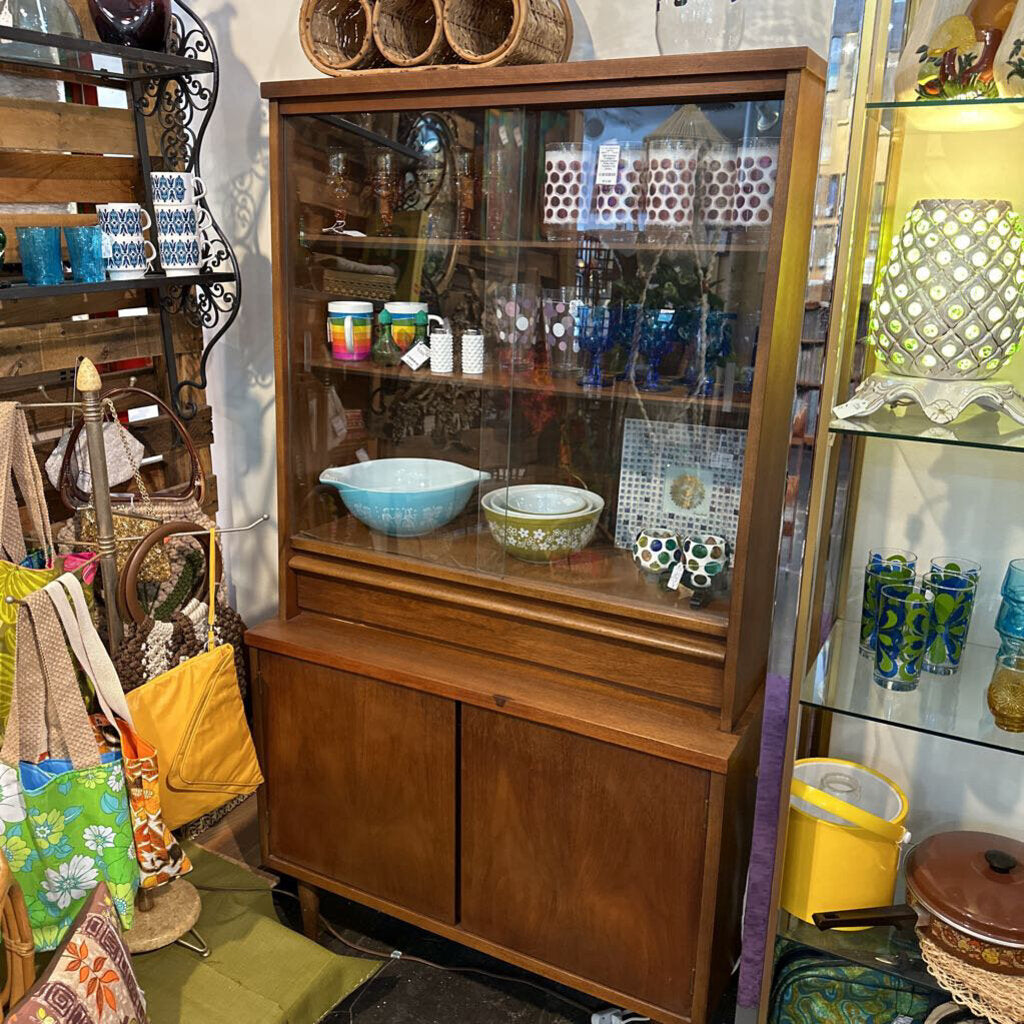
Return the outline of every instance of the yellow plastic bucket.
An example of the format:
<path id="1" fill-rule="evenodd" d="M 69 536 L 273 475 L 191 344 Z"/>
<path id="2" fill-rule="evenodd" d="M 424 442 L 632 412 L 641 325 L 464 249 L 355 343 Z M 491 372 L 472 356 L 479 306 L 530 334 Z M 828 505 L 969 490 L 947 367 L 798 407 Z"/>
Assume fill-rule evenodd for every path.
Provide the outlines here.
<path id="1" fill-rule="evenodd" d="M 781 907 L 805 922 L 812 922 L 813 913 L 890 905 L 893 900 L 901 849 L 911 837 L 903 825 L 909 807 L 906 796 L 894 782 L 878 772 L 854 762 L 827 758 L 813 758 L 796 761 L 792 783 Z"/>

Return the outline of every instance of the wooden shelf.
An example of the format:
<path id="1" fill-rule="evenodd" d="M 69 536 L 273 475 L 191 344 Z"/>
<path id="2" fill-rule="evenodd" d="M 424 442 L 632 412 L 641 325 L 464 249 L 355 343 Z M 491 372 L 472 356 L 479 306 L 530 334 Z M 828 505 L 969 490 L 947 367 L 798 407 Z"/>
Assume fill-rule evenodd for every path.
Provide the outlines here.
<path id="1" fill-rule="evenodd" d="M 108 292 L 121 292 L 156 288 L 162 290 L 174 287 L 190 287 L 196 285 L 231 282 L 235 280 L 234 274 L 218 272 L 171 276 L 164 274 L 141 275 L 135 278 L 89 283 L 76 282 L 70 279 L 54 286 L 34 286 L 26 284 L 20 279 L 15 283 L 8 284 L 0 282 L 0 304 L 6 301 L 49 298 Z"/>

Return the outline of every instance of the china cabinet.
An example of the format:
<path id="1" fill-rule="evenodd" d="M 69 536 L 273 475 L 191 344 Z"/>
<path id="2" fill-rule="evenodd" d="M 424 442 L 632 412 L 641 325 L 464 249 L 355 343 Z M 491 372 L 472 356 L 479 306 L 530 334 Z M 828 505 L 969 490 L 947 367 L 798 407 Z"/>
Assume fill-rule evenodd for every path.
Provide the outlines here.
<path id="1" fill-rule="evenodd" d="M 915 843 L 956 826 L 982 832 L 988 846 L 1018 848 L 1020 793 L 1019 629 L 1014 625 L 1016 559 L 1020 554 L 1019 481 L 1014 455 L 1022 446 L 1021 413 L 1024 225 L 1020 221 L 1024 181 L 1005 155 L 1019 148 L 1024 121 L 1020 98 L 1005 86 L 1008 67 L 975 65 L 968 52 L 994 49 L 992 33 L 969 8 L 878 1 L 864 10 L 860 63 L 850 102 L 851 137 L 815 451 L 792 671 L 790 730 L 778 807 L 780 831 L 759 1019 L 768 1019 L 775 933 L 838 958 L 892 973 L 941 997 L 954 985 L 947 971 L 943 988 L 929 970 L 913 931 L 883 927 L 849 933 L 821 932 L 780 908 L 793 761 L 799 757 L 852 757 L 894 775 L 910 796 L 909 826 Z M 931 603 L 920 642 L 909 643 L 903 616 L 881 614 L 865 632 L 872 552 L 899 549 L 917 559 L 910 588 Z M 940 598 L 928 568 L 957 561 L 956 584 L 972 597 L 953 638 L 943 616 L 961 614 L 961 602 Z M 976 975 L 970 980 L 992 1020 L 1019 1018 L 983 1001 L 1000 987 Z M 1011 856 L 1002 906 L 1010 910 L 1022 868 Z M 977 874 L 993 887 L 1004 884 L 1001 872 L 983 862 Z M 943 60 L 957 75 L 935 71 Z M 897 585 L 878 592 L 895 600 Z M 986 911 L 998 917 L 998 899 Z"/>
<path id="2" fill-rule="evenodd" d="M 704 1021 L 720 995 L 737 953 L 800 340 L 824 77 L 824 62 L 807 50 L 795 49 L 527 67 L 356 72 L 340 79 L 264 84 L 271 111 L 281 590 L 280 618 L 253 629 L 257 734 L 267 784 L 260 800 L 265 863 L 300 880 L 308 927 L 315 928 L 316 888 L 331 890 L 664 1022 Z"/>

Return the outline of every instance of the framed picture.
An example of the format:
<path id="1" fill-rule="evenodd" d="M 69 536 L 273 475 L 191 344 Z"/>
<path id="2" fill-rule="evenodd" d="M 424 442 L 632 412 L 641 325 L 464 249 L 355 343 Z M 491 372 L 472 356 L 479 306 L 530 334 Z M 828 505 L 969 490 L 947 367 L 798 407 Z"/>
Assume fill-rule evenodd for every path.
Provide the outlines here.
<path id="1" fill-rule="evenodd" d="M 683 537 L 692 532 L 708 531 L 726 537 L 734 547 L 737 535 L 744 463 L 746 431 L 738 429 L 627 418 L 624 427 L 615 539 L 616 547 L 629 548 L 641 529 L 669 529 Z"/>

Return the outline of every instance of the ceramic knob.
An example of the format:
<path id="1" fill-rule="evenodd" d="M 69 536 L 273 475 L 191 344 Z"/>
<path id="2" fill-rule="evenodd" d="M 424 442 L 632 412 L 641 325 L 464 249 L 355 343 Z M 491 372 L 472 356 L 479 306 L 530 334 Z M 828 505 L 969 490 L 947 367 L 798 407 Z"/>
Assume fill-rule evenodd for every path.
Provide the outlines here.
<path id="1" fill-rule="evenodd" d="M 669 572 L 681 561 L 682 553 L 678 537 L 672 531 L 651 529 L 639 531 L 632 546 L 632 554 L 635 564 L 642 570 L 653 575 Z"/>
<path id="2" fill-rule="evenodd" d="M 685 560 L 685 580 L 687 585 L 697 590 L 710 589 L 728 567 L 729 557 L 729 546 L 725 537 L 708 534 L 690 534 L 683 543 L 683 556 Z"/>

